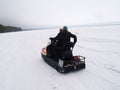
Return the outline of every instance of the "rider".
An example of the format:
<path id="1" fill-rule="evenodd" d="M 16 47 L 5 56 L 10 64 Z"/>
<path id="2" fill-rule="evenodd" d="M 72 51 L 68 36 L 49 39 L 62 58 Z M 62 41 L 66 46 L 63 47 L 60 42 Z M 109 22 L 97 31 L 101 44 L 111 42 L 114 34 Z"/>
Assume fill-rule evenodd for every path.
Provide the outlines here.
<path id="1" fill-rule="evenodd" d="M 71 37 L 74 38 L 74 45 L 77 41 L 77 39 L 76 35 L 75 35 L 68 31 L 68 30 L 67 26 L 64 26 L 62 30 L 61 28 L 60 31 L 56 37 L 52 38 L 50 38 L 50 39 L 55 41 L 56 43 L 56 45 L 54 46 L 58 47 L 62 47 L 66 42 L 70 42 L 70 39 Z"/>
<path id="2" fill-rule="evenodd" d="M 74 46 L 77 41 L 77 39 L 76 35 L 75 35 L 68 31 L 68 30 L 67 26 L 64 26 L 62 30 L 61 28 L 60 31 L 56 37 L 52 38 L 49 38 L 54 41 L 55 52 L 54 53 L 58 53 L 58 54 L 56 54 L 56 57 L 59 57 L 59 54 L 60 54 L 63 52 L 63 48 L 66 43 L 69 42 L 70 42 L 70 40 L 71 36 L 74 40 L 73 45 Z"/>

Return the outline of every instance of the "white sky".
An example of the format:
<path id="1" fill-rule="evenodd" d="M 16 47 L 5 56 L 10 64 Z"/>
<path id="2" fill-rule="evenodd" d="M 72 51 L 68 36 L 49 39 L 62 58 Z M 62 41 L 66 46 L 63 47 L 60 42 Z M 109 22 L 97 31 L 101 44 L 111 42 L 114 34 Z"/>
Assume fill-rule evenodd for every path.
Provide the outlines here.
<path id="1" fill-rule="evenodd" d="M 43 26 L 50 25 L 54 26 L 61 25 L 77 25 L 84 24 L 99 23 L 120 22 L 120 0 L 0 0 L 0 23 L 6 25 L 17 25 L 22 27 L 29 26 Z"/>

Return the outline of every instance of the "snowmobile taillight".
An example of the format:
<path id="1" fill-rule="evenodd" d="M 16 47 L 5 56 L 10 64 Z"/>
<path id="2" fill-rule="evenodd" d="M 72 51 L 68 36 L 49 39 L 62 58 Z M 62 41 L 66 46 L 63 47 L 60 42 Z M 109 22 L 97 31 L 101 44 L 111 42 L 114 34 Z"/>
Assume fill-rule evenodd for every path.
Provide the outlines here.
<path id="1" fill-rule="evenodd" d="M 78 56 L 74 56 L 73 58 L 76 62 L 79 58 Z"/>

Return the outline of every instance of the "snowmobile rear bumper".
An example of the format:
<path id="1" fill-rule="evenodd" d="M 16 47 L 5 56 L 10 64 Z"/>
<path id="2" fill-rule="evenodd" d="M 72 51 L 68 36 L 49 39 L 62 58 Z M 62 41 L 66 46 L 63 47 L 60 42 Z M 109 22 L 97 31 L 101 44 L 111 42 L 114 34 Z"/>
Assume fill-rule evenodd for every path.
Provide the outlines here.
<path id="1" fill-rule="evenodd" d="M 42 53 L 41 52 L 42 57 L 47 64 L 48 64 L 59 72 L 61 73 L 65 73 L 78 70 L 86 68 L 85 67 L 85 57 L 84 60 L 80 61 L 79 59 L 79 61 L 76 65 L 76 61 L 73 62 L 73 61 L 68 64 L 64 64 L 62 67 L 58 64 L 60 63 L 56 61 L 58 60 L 54 60 L 48 57 L 46 54 Z M 66 63 L 64 60 L 63 63 Z"/>

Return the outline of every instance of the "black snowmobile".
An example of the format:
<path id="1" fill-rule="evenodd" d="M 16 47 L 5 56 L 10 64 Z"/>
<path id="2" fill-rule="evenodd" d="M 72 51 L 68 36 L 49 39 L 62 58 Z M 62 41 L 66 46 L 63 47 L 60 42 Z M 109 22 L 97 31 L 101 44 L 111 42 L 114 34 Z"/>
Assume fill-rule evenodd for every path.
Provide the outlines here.
<path id="1" fill-rule="evenodd" d="M 43 56 L 44 61 L 57 70 L 58 72 L 63 73 L 69 72 L 71 71 L 75 71 L 80 69 L 84 69 L 85 67 L 85 57 L 83 56 L 77 55 L 79 56 L 75 55 L 77 56 L 73 56 L 72 51 L 74 46 L 72 42 L 67 42 L 64 47 L 64 50 L 61 55 L 58 56 L 60 57 L 55 58 L 57 57 L 54 57 L 59 55 L 55 55 L 57 53 L 53 54 L 53 56 L 51 53 L 53 52 L 49 49 L 51 49 L 51 45 L 53 47 L 52 45 L 54 45 L 52 40 L 51 39 L 51 44 L 50 44 L 46 47 L 42 48 L 41 52 L 42 58 Z"/>

